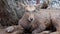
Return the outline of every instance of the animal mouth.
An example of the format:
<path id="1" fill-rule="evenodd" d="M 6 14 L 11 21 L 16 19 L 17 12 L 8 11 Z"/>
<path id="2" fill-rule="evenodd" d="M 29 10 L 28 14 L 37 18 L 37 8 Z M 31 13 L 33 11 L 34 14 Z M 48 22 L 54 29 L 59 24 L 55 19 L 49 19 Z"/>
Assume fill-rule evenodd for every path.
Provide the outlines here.
<path id="1" fill-rule="evenodd" d="M 34 21 L 32 20 L 34 19 L 31 19 L 27 21 L 31 22 Z"/>

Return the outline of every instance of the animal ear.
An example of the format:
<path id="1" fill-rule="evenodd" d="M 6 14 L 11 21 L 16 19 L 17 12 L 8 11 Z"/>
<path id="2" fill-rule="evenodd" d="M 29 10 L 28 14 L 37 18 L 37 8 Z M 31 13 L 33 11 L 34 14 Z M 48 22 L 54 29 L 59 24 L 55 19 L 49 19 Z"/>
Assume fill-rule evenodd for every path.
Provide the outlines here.
<path id="1" fill-rule="evenodd" d="M 28 5 L 25 5 L 22 3 L 18 2 L 18 6 L 21 8 L 24 8 Z"/>
<path id="2" fill-rule="evenodd" d="M 42 6 L 40 4 L 36 4 L 35 6 L 37 10 L 41 9 Z"/>

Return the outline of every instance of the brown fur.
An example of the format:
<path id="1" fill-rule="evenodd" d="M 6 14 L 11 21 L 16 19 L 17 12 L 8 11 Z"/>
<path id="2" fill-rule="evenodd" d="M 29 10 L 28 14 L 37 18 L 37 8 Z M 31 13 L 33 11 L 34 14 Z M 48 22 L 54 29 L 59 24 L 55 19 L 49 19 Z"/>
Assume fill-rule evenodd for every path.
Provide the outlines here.
<path id="1" fill-rule="evenodd" d="M 49 31 L 44 31 L 40 33 L 38 34 L 49 34 L 51 32 Z"/>
<path id="2" fill-rule="evenodd" d="M 31 34 L 36 34 L 41 32 L 45 30 L 45 29 L 51 25 L 51 21 L 54 26 L 55 28 L 56 26 L 56 29 L 59 33 L 60 31 L 60 16 L 59 18 L 60 14 L 60 10 L 56 9 L 58 10 L 50 9 L 41 9 L 38 11 L 37 12 L 36 7 L 32 6 L 27 6 L 24 8 L 25 12 L 23 16 L 19 21 L 19 26 L 14 27 L 13 25 L 13 27 L 17 29 L 17 28 L 21 28 L 22 26 L 24 29 L 29 29 L 27 30 L 31 29 L 29 30 L 33 33 Z M 32 21 L 31 19 L 32 17 Z M 31 8 L 32 7 L 34 8 Z M 8 28 L 8 30 L 9 30 L 9 29 Z M 19 30 L 20 30 L 21 29 L 19 29 Z M 20 26 L 21 26 L 21 27 L 20 27 Z"/>

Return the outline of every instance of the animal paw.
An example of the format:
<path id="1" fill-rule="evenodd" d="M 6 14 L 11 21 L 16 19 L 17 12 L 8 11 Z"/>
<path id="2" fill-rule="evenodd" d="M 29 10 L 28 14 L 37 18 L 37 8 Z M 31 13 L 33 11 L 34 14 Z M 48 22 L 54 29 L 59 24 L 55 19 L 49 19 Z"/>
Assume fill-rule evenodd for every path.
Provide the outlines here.
<path id="1" fill-rule="evenodd" d="M 14 27 L 13 26 L 9 26 L 11 27 L 8 27 L 4 30 L 7 30 L 5 31 L 9 33 L 14 31 Z"/>

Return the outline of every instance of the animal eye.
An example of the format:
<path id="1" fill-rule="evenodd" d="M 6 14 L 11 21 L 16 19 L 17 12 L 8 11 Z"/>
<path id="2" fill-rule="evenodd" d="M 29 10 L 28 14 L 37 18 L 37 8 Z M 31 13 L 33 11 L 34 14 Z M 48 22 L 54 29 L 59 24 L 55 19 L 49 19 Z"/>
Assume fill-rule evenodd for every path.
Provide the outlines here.
<path id="1" fill-rule="evenodd" d="M 30 11 L 25 11 L 28 12 Z"/>
<path id="2" fill-rule="evenodd" d="M 34 10 L 34 12 L 35 12 L 35 11 Z"/>
<path id="3" fill-rule="evenodd" d="M 37 12 L 35 10 L 32 12 Z"/>
<path id="4" fill-rule="evenodd" d="M 35 12 L 35 11 L 36 10 L 32 11 Z"/>

